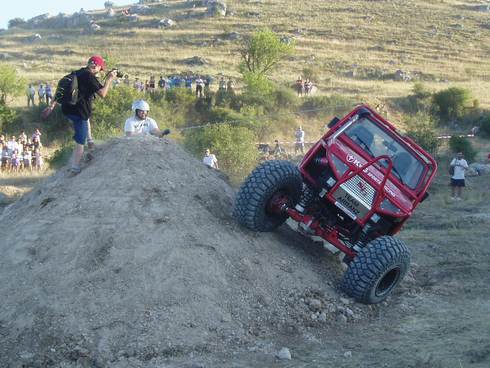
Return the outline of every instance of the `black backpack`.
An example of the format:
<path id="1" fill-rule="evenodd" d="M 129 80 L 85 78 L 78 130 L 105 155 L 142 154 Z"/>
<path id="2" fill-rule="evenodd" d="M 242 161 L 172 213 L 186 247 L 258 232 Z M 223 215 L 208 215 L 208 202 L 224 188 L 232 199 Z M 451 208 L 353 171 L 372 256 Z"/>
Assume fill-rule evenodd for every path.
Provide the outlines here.
<path id="1" fill-rule="evenodd" d="M 62 78 L 58 82 L 54 100 L 62 105 L 76 105 L 78 101 L 78 96 L 79 92 L 78 87 L 78 78 L 75 70 Z"/>

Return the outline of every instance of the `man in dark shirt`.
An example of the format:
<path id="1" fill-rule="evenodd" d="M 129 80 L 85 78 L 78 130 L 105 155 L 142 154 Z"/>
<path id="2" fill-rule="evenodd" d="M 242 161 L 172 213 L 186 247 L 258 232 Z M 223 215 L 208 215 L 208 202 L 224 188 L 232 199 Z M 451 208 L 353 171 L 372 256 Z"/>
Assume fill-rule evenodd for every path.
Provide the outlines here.
<path id="1" fill-rule="evenodd" d="M 93 143 L 91 135 L 90 122 L 90 118 L 92 114 L 92 104 L 96 94 L 103 98 L 107 95 L 113 80 L 117 74 L 116 70 L 111 71 L 107 75 L 103 86 L 96 78 L 96 74 L 105 69 L 105 61 L 101 56 L 95 55 L 88 60 L 87 66 L 76 71 L 78 82 L 78 101 L 76 105 L 62 104 L 62 113 L 73 123 L 75 133 L 73 137 L 76 143 L 72 156 L 71 173 L 76 175 L 81 171 L 80 162 L 83 156 L 84 146 L 88 137 L 89 148 Z M 58 103 L 54 100 L 46 109 L 43 113 L 43 116 L 48 117 Z"/>

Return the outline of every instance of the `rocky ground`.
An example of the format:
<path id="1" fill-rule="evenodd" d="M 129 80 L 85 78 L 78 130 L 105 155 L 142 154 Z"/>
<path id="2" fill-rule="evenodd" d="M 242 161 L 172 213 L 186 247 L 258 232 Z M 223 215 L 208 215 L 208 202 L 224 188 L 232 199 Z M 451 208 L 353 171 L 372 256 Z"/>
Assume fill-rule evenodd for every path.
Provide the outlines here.
<path id="1" fill-rule="evenodd" d="M 0 286 L 0 367 L 353 367 L 488 367 L 490 360 L 489 283 L 487 238 L 490 219 L 488 177 L 472 177 L 465 201 L 451 203 L 443 179 L 433 187 L 433 196 L 425 202 L 401 234 L 412 250 L 412 267 L 403 284 L 387 302 L 377 306 L 356 304 L 336 289 L 343 272 L 337 258 L 285 227 L 271 234 L 257 234 L 237 226 L 231 217 L 234 192 L 222 174 L 205 167 L 172 142 L 147 137 L 115 139 L 97 149 L 95 159 L 77 176 L 70 178 L 65 171 L 59 171 L 0 213 L 0 273 L 2 282 Z"/>

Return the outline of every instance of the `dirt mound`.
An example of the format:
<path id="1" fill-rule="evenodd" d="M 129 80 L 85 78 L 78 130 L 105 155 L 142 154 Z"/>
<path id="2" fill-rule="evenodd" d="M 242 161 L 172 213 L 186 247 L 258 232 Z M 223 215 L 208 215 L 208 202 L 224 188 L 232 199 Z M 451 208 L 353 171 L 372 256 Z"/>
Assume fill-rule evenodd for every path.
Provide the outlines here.
<path id="1" fill-rule="evenodd" d="M 231 217 L 234 192 L 220 173 L 207 168 L 172 142 L 151 137 L 114 139 L 97 150 L 95 159 L 77 176 L 70 178 L 64 169 L 37 186 L 33 191 L 5 209 L 0 218 L 1 250 L 0 267 L 0 297 L 2 304 L 0 315 L 0 354 L 5 365 L 23 364 L 27 366 L 69 366 L 82 363 L 94 366 L 127 366 L 117 364 L 150 364 L 167 358 L 189 356 L 205 352 L 216 352 L 253 343 L 254 339 L 282 333 L 291 334 L 301 330 L 306 321 L 335 319 L 338 296 L 333 286 L 341 274 L 338 262 L 285 228 L 273 234 L 255 234 L 237 226 Z"/>

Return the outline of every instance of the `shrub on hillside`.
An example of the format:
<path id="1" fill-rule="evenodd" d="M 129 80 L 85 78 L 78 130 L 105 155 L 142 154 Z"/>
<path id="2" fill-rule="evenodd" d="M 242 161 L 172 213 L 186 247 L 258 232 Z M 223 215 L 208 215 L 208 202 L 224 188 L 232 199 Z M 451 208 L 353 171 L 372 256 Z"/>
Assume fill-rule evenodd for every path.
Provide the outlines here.
<path id="1" fill-rule="evenodd" d="M 467 138 L 455 136 L 452 136 L 449 141 L 449 145 L 451 152 L 455 153 L 459 152 L 463 152 L 464 157 L 469 163 L 474 161 L 476 156 L 477 152 L 473 147 L 471 143 Z"/>
<path id="2" fill-rule="evenodd" d="M 18 129 L 14 129 L 18 123 L 20 119 L 20 118 L 16 111 L 3 104 L 0 104 L 0 132 L 7 131 L 13 131 Z"/>
<path id="3" fill-rule="evenodd" d="M 93 115 L 91 119 L 92 125 L 92 132 L 95 139 L 102 139 L 117 135 L 122 135 L 123 127 L 125 120 L 131 115 L 131 106 L 133 101 L 144 97 L 141 93 L 130 87 L 120 86 L 110 91 L 104 99 L 95 99 Z"/>
<path id="4" fill-rule="evenodd" d="M 202 129 L 190 130 L 185 135 L 184 146 L 199 159 L 202 159 L 205 149 L 209 148 L 217 157 L 220 168 L 231 177 L 234 182 L 238 182 L 253 169 L 257 162 L 258 156 L 258 151 L 255 145 L 256 139 L 255 135 L 250 129 L 240 126 L 235 126 L 228 124 L 216 124 Z"/>
<path id="5" fill-rule="evenodd" d="M 407 135 L 411 138 L 425 150 L 433 155 L 437 155 L 437 149 L 439 145 L 439 141 L 437 138 L 437 134 L 434 122 L 430 115 L 423 113 L 419 113 L 414 116 L 409 117 L 405 122 L 408 128 L 407 131 Z"/>
<path id="6" fill-rule="evenodd" d="M 26 85 L 26 81 L 18 75 L 16 70 L 13 66 L 6 64 L 0 64 L 0 105 L 6 105 L 8 97 L 18 96 L 22 94 Z"/>
<path id="7" fill-rule="evenodd" d="M 452 87 L 433 94 L 433 103 L 442 121 L 446 122 L 451 120 L 460 119 L 464 114 L 466 109 L 471 103 L 471 93 L 467 89 L 456 87 Z"/>

